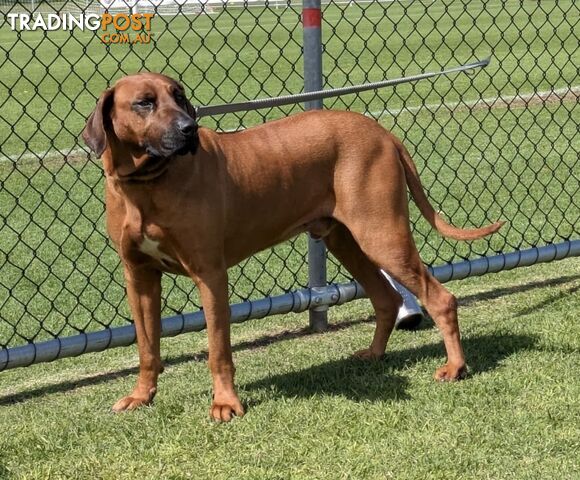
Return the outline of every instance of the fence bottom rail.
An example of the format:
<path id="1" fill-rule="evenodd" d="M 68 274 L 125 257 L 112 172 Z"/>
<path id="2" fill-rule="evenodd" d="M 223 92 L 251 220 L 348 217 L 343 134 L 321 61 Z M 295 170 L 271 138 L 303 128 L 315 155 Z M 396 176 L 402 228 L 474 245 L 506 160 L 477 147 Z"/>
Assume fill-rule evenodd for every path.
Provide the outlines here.
<path id="1" fill-rule="evenodd" d="M 0 371 L 80 355 L 84 353 L 97 352 L 112 348 L 131 345 L 135 342 L 135 326 L 131 324 L 119 327 L 5 349 L 0 351 Z M 344 284 L 334 284 L 314 289 L 303 289 L 277 296 L 231 305 L 231 323 L 238 323 L 271 315 L 302 312 L 314 307 L 340 305 L 365 296 L 364 290 L 356 281 Z M 475 276 L 572 257 L 580 256 L 580 239 L 555 244 L 433 267 L 429 267 L 430 271 L 439 281 L 444 282 Z M 183 333 L 203 330 L 206 326 L 203 311 L 178 315 L 162 319 L 162 337 L 170 337 Z"/>

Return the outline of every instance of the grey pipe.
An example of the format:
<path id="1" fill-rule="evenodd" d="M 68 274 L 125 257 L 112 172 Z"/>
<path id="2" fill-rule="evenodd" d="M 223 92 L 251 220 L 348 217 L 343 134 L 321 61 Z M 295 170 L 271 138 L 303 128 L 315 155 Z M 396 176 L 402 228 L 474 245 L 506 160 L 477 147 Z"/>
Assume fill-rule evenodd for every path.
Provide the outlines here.
<path id="1" fill-rule="evenodd" d="M 101 351 L 110 348 L 132 345 L 135 341 L 135 332 L 133 324 L 95 332 L 88 333 L 0 350 L 0 371 L 13 368 L 26 366 L 36 363 L 48 362 L 61 358 L 76 356 L 85 353 Z M 303 289 L 278 296 L 231 305 L 231 323 L 239 323 L 251 319 L 262 318 L 270 315 L 304 311 L 314 306 L 339 305 L 365 296 L 364 291 L 355 281 L 347 284 L 331 285 L 317 290 Z M 429 270 L 442 282 L 476 276 L 499 271 L 572 257 L 580 256 L 580 239 L 561 243 L 450 264 L 433 267 Z M 182 333 L 201 330 L 206 326 L 202 311 L 162 319 L 162 337 L 173 336 Z"/>
<path id="2" fill-rule="evenodd" d="M 135 342 L 135 331 L 133 324 L 101 331 L 88 333 L 0 350 L 0 371 L 13 368 L 28 366 L 35 363 L 49 362 L 61 358 L 76 356 L 84 353 L 104 351 L 105 349 L 131 345 Z M 317 289 L 316 293 L 309 289 L 303 289 L 282 295 L 231 305 L 231 323 L 240 323 L 250 319 L 262 318 L 270 315 L 304 311 L 314 306 L 339 305 L 364 296 L 364 292 L 360 286 L 353 282 L 347 284 L 327 286 L 323 289 Z M 162 319 L 162 337 L 169 337 L 188 332 L 199 331 L 205 328 L 205 319 L 202 310 L 191 313 L 178 315 Z"/>
<path id="3" fill-rule="evenodd" d="M 488 273 L 494 273 L 519 267 L 523 267 L 562 259 L 570 257 L 580 256 L 580 240 L 570 240 L 562 243 L 543 246 L 493 256 L 483 257 L 472 260 L 468 260 L 451 264 L 429 267 L 430 272 L 441 282 L 444 283 L 451 280 L 460 280 L 468 277 L 479 276 Z"/>

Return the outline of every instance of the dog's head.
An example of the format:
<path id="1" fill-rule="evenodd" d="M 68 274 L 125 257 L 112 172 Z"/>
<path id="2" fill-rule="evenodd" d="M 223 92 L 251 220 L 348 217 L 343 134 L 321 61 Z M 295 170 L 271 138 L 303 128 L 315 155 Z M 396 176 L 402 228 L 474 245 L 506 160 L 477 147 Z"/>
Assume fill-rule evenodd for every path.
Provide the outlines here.
<path id="1" fill-rule="evenodd" d="M 195 153 L 198 143 L 197 126 L 195 110 L 185 97 L 183 88 L 179 83 L 164 75 L 151 73 L 142 73 L 122 78 L 111 88 L 103 92 L 94 111 L 89 118 L 82 135 L 87 146 L 98 156 L 102 156 L 105 170 L 109 174 L 124 176 L 133 174 L 142 169 L 148 170 L 153 165 L 176 155 Z"/>

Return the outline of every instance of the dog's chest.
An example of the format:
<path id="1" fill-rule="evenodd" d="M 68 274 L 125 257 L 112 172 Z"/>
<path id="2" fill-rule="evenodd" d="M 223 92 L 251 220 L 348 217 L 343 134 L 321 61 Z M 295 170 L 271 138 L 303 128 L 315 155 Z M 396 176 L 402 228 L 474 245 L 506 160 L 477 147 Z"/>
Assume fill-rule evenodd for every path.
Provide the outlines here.
<path id="1" fill-rule="evenodd" d="M 149 203 L 145 205 L 136 204 L 136 202 L 125 202 L 124 208 L 123 225 L 120 237 L 120 250 L 127 260 L 140 263 L 147 260 L 154 263 L 157 268 L 173 273 L 182 273 L 181 263 L 176 255 L 169 232 L 163 226 L 166 222 L 160 222 L 151 212 L 155 210 L 155 206 Z"/>
<path id="2" fill-rule="evenodd" d="M 178 265 L 178 262 L 172 257 L 168 254 L 163 251 L 161 245 L 161 241 L 150 238 L 147 234 L 143 234 L 142 238 L 138 247 L 139 251 L 143 253 L 156 260 L 165 266 Z"/>

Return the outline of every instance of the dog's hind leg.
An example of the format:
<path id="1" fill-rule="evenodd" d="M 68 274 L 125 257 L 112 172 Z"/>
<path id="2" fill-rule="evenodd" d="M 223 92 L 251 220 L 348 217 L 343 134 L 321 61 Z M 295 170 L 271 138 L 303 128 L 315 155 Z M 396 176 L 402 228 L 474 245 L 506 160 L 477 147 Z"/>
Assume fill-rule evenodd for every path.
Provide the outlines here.
<path id="1" fill-rule="evenodd" d="M 455 297 L 442 286 L 427 270 L 421 260 L 413 239 L 406 215 L 368 218 L 363 222 L 356 219 L 350 227 L 356 241 L 371 261 L 387 272 L 400 283 L 407 287 L 420 300 L 434 320 L 442 334 L 447 354 L 447 363 L 438 369 L 434 375 L 437 380 L 456 380 L 464 377 L 466 373 L 465 359 L 460 341 L 460 335 L 457 318 L 457 303 Z"/>
<path id="2" fill-rule="evenodd" d="M 376 314 L 376 325 L 373 339 L 369 348 L 355 353 L 357 357 L 368 359 L 375 359 L 383 356 L 388 339 L 393 329 L 399 308 L 402 302 L 400 295 L 392 287 L 381 274 L 378 267 L 372 263 L 360 248 L 347 228 L 341 224 L 337 224 L 323 240 L 328 248 L 362 286 L 369 297 Z"/>

